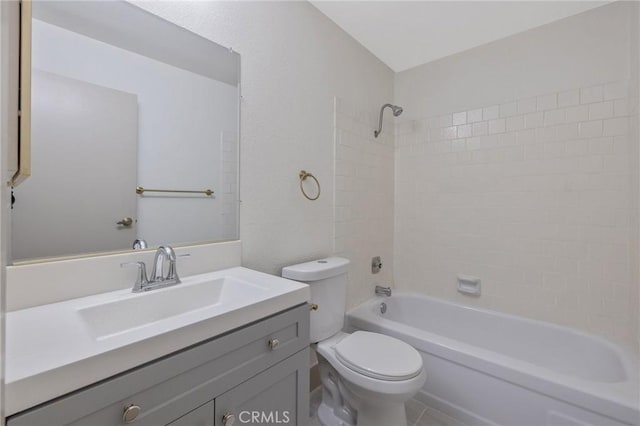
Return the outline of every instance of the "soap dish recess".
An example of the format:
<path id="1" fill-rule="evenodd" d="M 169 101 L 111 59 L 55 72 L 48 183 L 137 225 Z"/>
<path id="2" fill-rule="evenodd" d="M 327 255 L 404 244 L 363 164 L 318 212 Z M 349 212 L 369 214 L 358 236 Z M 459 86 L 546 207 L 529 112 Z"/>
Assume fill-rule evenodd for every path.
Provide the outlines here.
<path id="1" fill-rule="evenodd" d="M 475 296 L 480 296 L 481 292 L 481 282 L 480 278 L 472 276 L 462 274 L 458 274 L 457 279 L 457 290 L 462 293 Z"/>

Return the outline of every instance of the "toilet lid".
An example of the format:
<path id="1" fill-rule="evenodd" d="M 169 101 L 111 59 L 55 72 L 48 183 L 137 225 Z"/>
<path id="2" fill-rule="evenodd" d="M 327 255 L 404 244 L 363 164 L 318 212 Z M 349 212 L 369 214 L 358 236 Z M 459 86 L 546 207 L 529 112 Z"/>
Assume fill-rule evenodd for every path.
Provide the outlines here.
<path id="1" fill-rule="evenodd" d="M 422 369 L 422 359 L 418 351 L 406 343 L 392 337 L 376 333 L 361 331 L 356 331 L 339 342 L 334 349 L 338 360 L 347 367 L 366 376 L 383 380 L 397 381 L 409 379 L 418 375 Z"/>

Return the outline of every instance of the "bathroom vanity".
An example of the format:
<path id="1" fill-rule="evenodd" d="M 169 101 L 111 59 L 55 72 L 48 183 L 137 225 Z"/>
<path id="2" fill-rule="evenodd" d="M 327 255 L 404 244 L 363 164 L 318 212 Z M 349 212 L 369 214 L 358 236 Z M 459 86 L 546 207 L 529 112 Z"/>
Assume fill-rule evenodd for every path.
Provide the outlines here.
<path id="1" fill-rule="evenodd" d="M 241 416 L 248 419 L 255 411 L 270 417 L 273 421 L 261 421 L 260 424 L 282 423 L 303 424 L 308 415 L 308 333 L 309 307 L 303 304 L 228 333 L 208 340 L 44 404 L 9 418 L 8 425 L 117 425 L 129 423 L 144 425 L 231 425 L 231 419 Z"/>
<path id="2" fill-rule="evenodd" d="M 234 422 L 259 418 L 258 424 L 304 424 L 308 418 L 309 324 L 308 289 L 305 285 L 240 267 L 183 278 L 182 283 L 175 286 L 137 294 L 125 289 L 12 312 L 8 313 L 7 399 L 8 425 L 116 425 L 132 423 L 147 425 L 230 425 Z M 95 319 L 102 317 L 109 319 L 109 328 Z"/>

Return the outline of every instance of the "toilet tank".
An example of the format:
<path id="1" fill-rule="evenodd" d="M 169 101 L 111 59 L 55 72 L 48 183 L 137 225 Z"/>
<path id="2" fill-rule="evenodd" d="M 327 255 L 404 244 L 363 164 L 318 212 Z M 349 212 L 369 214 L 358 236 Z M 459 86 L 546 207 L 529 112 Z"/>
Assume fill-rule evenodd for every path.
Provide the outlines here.
<path id="1" fill-rule="evenodd" d="M 310 317 L 310 341 L 314 343 L 325 339 L 340 331 L 344 324 L 346 305 L 347 276 L 349 260 L 344 258 L 336 257 L 331 257 L 289 266 L 282 269 L 282 277 L 305 283 L 310 286 L 311 299 L 309 303 L 317 305 L 317 310 L 312 310 Z"/>

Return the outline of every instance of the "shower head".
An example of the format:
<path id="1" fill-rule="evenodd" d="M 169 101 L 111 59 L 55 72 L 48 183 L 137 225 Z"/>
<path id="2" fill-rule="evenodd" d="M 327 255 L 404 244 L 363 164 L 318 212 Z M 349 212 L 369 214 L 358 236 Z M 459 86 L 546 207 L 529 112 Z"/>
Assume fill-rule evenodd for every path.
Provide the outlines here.
<path id="1" fill-rule="evenodd" d="M 392 105 L 391 106 L 393 113 L 394 116 L 397 117 L 402 114 L 403 110 L 403 108 L 398 106 Z"/>
<path id="2" fill-rule="evenodd" d="M 382 122 L 384 109 L 388 107 L 392 109 L 393 117 L 397 117 L 402 114 L 403 110 L 403 108 L 395 105 L 389 104 L 388 103 L 383 105 L 380 111 L 379 122 L 379 129 L 374 131 L 374 137 L 377 138 L 380 134 L 382 130 Z"/>

